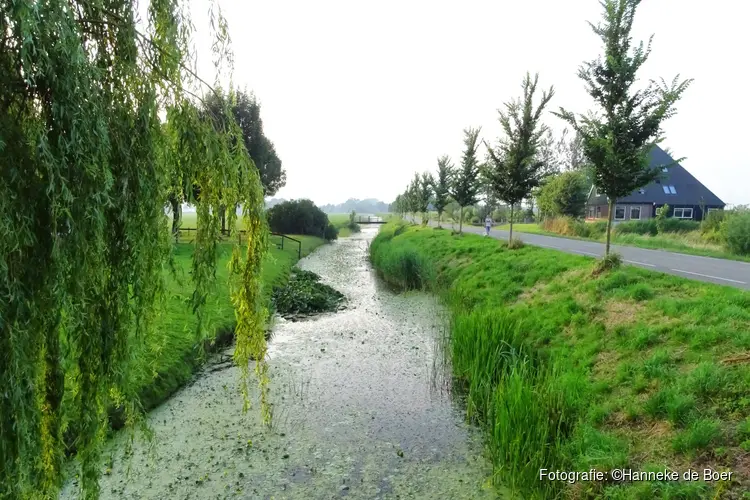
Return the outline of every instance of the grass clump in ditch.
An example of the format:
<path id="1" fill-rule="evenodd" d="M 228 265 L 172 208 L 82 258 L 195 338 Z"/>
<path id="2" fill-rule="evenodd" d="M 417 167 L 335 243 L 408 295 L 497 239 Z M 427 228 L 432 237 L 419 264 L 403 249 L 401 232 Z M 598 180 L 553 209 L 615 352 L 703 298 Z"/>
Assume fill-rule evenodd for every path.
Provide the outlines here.
<path id="1" fill-rule="evenodd" d="M 320 277 L 315 273 L 294 267 L 288 280 L 284 285 L 275 287 L 272 296 L 272 303 L 275 311 L 286 318 L 293 318 L 318 313 L 334 311 L 340 307 L 345 298 L 343 294 L 329 286 L 320 282 Z"/>
<path id="2" fill-rule="evenodd" d="M 388 223 L 371 245 L 371 260 L 388 281 L 407 285 L 407 276 L 420 276 L 424 284 L 442 293 L 452 313 L 451 334 L 445 346 L 458 384 L 466 394 L 467 412 L 484 429 L 497 481 L 523 498 L 701 498 L 712 497 L 741 498 L 741 492 L 750 489 L 747 455 L 750 445 L 750 293 L 623 265 L 594 275 L 595 259 L 529 246 L 511 251 L 493 241 L 474 235 L 451 236 L 450 232 Z M 697 483 L 568 483 L 539 481 L 539 468 L 580 471 L 593 467 L 604 472 L 616 467 L 642 471 L 667 467 L 673 470 L 702 470 L 708 463 L 715 470 L 735 470 L 732 482 Z M 410 259 L 412 263 L 397 262 L 401 257 Z"/>

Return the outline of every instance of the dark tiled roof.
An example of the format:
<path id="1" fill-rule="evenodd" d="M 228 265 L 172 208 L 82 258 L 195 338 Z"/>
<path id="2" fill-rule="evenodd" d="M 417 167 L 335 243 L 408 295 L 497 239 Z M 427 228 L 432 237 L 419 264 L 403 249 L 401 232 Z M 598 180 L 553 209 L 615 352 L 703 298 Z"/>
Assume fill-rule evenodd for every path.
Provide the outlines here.
<path id="1" fill-rule="evenodd" d="M 623 203 L 654 203 L 658 205 L 668 204 L 673 205 L 699 205 L 703 202 L 706 206 L 713 207 L 717 206 L 724 207 L 725 203 L 701 183 L 683 167 L 677 163 L 665 152 L 659 146 L 655 146 L 650 153 L 650 163 L 652 168 L 660 168 L 670 165 L 667 173 L 661 173 L 661 178 L 642 188 L 643 194 L 638 189 L 626 197 L 616 200 Z M 588 204 L 592 205 L 607 204 L 606 195 L 589 196 Z M 674 186 L 676 194 L 666 194 L 663 188 L 665 186 Z"/>

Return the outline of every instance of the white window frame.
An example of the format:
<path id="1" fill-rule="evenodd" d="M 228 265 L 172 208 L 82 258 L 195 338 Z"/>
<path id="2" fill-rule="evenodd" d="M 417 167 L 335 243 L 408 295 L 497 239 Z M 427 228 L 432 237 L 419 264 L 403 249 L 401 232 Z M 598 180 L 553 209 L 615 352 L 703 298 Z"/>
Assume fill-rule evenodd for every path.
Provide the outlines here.
<path id="1" fill-rule="evenodd" d="M 641 219 L 641 215 L 642 207 L 638 206 L 634 206 L 630 207 L 630 220 L 639 220 Z M 634 218 L 633 215 L 633 211 L 634 209 L 638 210 L 639 217 L 638 218 Z"/>
<path id="2" fill-rule="evenodd" d="M 626 220 L 626 212 L 627 214 L 626 207 L 624 206 L 615 206 L 613 217 L 614 217 L 614 220 Z M 617 215 L 617 210 L 621 208 L 623 211 L 623 216 L 622 218 L 618 218 Z"/>
<path id="3" fill-rule="evenodd" d="M 675 208 L 673 214 L 673 218 L 684 219 L 693 219 L 693 208 Z M 679 216 L 677 215 L 677 211 L 680 211 L 681 215 Z M 686 211 L 689 211 L 689 216 L 685 215 Z"/>

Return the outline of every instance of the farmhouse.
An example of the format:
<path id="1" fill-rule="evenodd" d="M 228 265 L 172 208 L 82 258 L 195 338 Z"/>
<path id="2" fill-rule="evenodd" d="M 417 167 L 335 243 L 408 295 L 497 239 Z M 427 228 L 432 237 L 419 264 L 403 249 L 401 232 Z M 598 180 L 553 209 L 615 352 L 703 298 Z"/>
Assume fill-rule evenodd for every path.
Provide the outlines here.
<path id="1" fill-rule="evenodd" d="M 660 178 L 648 185 L 635 191 L 629 195 L 616 201 L 613 220 L 617 221 L 649 219 L 656 216 L 656 209 L 666 204 L 670 207 L 667 216 L 684 219 L 703 220 L 704 214 L 714 210 L 722 210 L 726 204 L 679 164 L 674 162 L 670 155 L 656 145 L 650 153 L 650 163 L 652 168 L 662 169 Z M 606 196 L 597 192 L 596 188 L 592 186 L 586 205 L 586 220 L 606 219 L 608 215 L 608 201 Z"/>

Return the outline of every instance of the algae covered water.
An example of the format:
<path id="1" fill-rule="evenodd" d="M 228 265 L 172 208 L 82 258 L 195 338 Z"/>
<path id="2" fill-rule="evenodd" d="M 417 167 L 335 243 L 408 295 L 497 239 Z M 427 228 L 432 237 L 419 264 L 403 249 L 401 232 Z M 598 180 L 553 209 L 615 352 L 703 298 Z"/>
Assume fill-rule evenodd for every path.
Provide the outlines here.
<path id="1" fill-rule="evenodd" d="M 258 404 L 243 414 L 238 384 L 239 375 L 235 366 L 224 369 L 209 368 L 197 380 L 148 415 L 149 423 L 154 435 L 150 441 L 137 434 L 132 447 L 127 447 L 128 433 L 120 433 L 107 444 L 105 474 L 101 479 L 102 498 L 288 498 L 293 499 L 358 498 L 495 498 L 492 489 L 486 485 L 491 472 L 483 457 L 480 434 L 465 423 L 463 406 L 447 391 L 436 339 L 444 334 L 445 320 L 435 299 L 425 294 L 393 294 L 378 281 L 367 259 L 367 246 L 378 230 L 365 228 L 363 232 L 323 247 L 299 262 L 299 267 L 320 274 L 321 280 L 345 294 L 347 309 L 296 322 L 277 320 L 269 347 L 269 363 L 273 424 L 270 430 L 261 425 Z M 75 483 L 69 483 L 63 496 L 75 497 Z"/>

